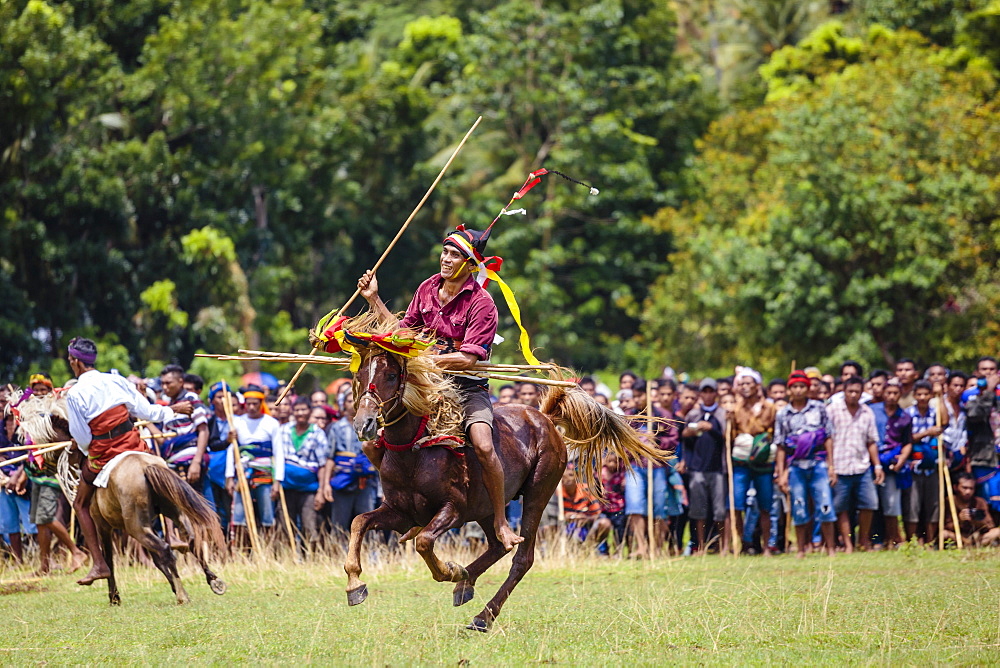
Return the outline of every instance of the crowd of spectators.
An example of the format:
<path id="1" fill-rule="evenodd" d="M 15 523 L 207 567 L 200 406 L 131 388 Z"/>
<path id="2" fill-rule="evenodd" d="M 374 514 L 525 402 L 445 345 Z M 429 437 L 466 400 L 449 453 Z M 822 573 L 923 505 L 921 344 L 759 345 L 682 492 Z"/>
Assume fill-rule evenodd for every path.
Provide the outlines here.
<path id="1" fill-rule="evenodd" d="M 844 361 L 836 377 L 811 366 L 767 382 L 752 368 L 736 367 L 732 376 L 689 382 L 670 373 L 649 383 L 630 372 L 621 373 L 616 393 L 587 377 L 579 381 L 582 388 L 624 415 L 633 416 L 639 430 L 648 430 L 647 415 L 656 418 L 650 434 L 662 449 L 675 455 L 666 465 L 640 463 L 623 475 L 621 462 L 605 461 L 603 480 L 608 504 L 599 510 L 590 509 L 592 526 L 614 526 L 614 544 L 627 545 L 630 556 L 641 558 L 649 554 L 647 534 L 668 554 L 728 553 L 736 536 L 744 553 L 769 555 L 793 550 L 797 553 L 892 549 L 905 541 L 937 547 L 940 513 L 944 513 L 944 538 L 953 546 L 959 532 L 966 546 L 995 545 L 1000 535 L 1000 468 L 1000 407 L 996 358 L 982 357 L 970 373 L 933 363 L 922 370 L 912 359 L 898 359 L 892 371 L 877 369 L 865 374 L 860 362 Z M 580 513 L 575 513 L 568 530 L 579 537 Z M 939 485 L 939 454 L 944 456 L 945 489 Z M 597 548 L 607 553 L 609 541 L 602 536 Z M 647 531 L 651 507 L 655 531 Z"/>
<path id="2" fill-rule="evenodd" d="M 728 553 L 735 535 L 745 553 L 766 554 L 891 549 L 905 541 L 937 545 L 940 513 L 945 512 L 944 535 L 951 545 L 959 532 L 967 545 L 992 545 L 1000 539 L 999 410 L 997 360 L 983 356 L 970 374 L 935 363 L 922 370 L 910 359 L 900 359 L 892 371 L 877 369 L 865 374 L 861 364 L 846 360 L 835 377 L 812 366 L 766 382 L 751 368 L 737 366 L 733 376 L 692 381 L 668 369 L 662 378 L 648 382 L 627 371 L 620 375 L 616 392 L 589 376 L 579 380 L 581 389 L 622 415 L 633 417 L 635 426 L 671 456 L 666 463 L 624 462 L 606 456 L 601 473 L 606 500 L 599 504 L 578 476 L 572 460 L 542 519 L 543 539 L 562 535 L 593 546 L 600 554 L 630 555 Z M 343 539 L 354 517 L 377 506 L 381 492 L 377 473 L 365 456 L 352 424 L 354 409 L 350 383 L 344 382 L 333 396 L 321 390 L 276 402 L 277 390 L 251 385 L 230 388 L 221 382 L 207 387 L 201 378 L 169 364 L 156 379 L 129 378 L 149 401 L 166 405 L 191 401 L 195 410 L 163 424 L 143 426 L 148 446 L 213 504 L 233 545 L 245 548 L 247 516 L 236 482 L 242 464 L 259 528 L 266 535 L 283 530 L 285 512 L 304 553 Z M 19 454 L 0 452 L 0 469 L 6 479 L 0 497 L 0 529 L 7 553 L 22 560 L 24 538 L 50 526 L 35 526 L 32 486 L 59 487 L 45 472 L 2 462 Z M 545 387 L 528 382 L 497 387 L 493 399 L 497 405 L 517 403 L 538 407 Z M 938 454 L 943 452 L 955 509 L 940 504 Z M 27 385 L 35 395 L 53 392 L 53 382 L 44 374 L 32 374 Z M 64 527 L 72 520 L 61 492 L 53 513 Z M 13 420 L 8 418 L 0 435 L 0 449 L 15 441 Z M 516 528 L 521 514 L 517 499 L 508 506 L 508 519 Z M 0 410 L 8 401 L 8 389 L 0 389 Z M 239 462 L 233 457 L 232 438 L 238 446 Z"/>

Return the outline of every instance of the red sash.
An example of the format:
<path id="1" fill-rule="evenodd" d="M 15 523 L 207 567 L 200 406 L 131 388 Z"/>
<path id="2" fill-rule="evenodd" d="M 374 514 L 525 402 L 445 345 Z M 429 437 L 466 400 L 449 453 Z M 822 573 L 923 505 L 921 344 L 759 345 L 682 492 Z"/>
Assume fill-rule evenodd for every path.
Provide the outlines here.
<path id="1" fill-rule="evenodd" d="M 97 472 L 112 459 L 119 454 L 126 451 L 134 451 L 147 452 L 148 448 L 138 435 L 137 431 L 133 430 L 119 436 L 105 440 L 92 440 L 89 448 L 88 465 L 92 471 Z M 89 424 L 92 434 L 97 435 L 107 433 L 130 418 L 128 411 L 124 405 L 118 405 L 102 413 L 91 420 Z"/>

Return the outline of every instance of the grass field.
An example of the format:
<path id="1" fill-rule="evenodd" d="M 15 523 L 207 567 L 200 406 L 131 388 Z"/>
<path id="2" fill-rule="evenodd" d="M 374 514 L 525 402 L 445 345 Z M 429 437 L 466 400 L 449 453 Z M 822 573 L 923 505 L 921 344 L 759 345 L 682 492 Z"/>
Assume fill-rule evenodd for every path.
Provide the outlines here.
<path id="1" fill-rule="evenodd" d="M 435 583 L 413 555 L 380 565 L 365 561 L 370 597 L 362 606 L 348 608 L 344 592 L 345 578 L 338 563 L 231 563 L 220 570 L 230 589 L 223 597 L 214 596 L 188 563 L 182 572 L 192 604 L 179 607 L 159 572 L 142 567 L 119 569 L 123 606 L 108 607 L 105 587 L 83 588 L 65 574 L 16 586 L 10 581 L 28 577 L 27 569 L 2 571 L 0 605 L 4 631 L 0 654 L 2 664 L 57 663 L 182 664 L 223 663 L 392 665 L 515 665 L 550 663 L 567 665 L 740 664 L 776 663 L 835 664 L 1000 663 L 1000 554 L 992 551 L 941 554 L 909 547 L 901 552 L 810 557 L 802 561 L 788 557 L 731 559 L 713 556 L 642 563 L 574 556 L 540 559 L 510 599 L 492 632 L 486 635 L 463 630 L 504 576 L 509 558 L 480 580 L 476 599 L 460 609 L 451 606 L 451 585 Z"/>

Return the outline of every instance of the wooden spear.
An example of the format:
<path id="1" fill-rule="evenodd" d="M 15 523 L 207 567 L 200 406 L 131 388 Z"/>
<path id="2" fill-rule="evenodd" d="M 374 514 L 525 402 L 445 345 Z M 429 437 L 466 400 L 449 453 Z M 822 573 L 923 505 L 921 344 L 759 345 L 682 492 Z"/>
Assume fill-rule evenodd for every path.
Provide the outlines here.
<path id="1" fill-rule="evenodd" d="M 728 483 L 730 534 L 730 539 L 734 556 L 738 557 L 740 553 L 739 539 L 736 522 L 735 494 L 734 485 L 734 478 L 732 454 L 732 420 L 727 419 L 725 434 L 726 460 L 727 464 Z M 770 512 L 762 508 L 760 512 Z"/>
<path id="2" fill-rule="evenodd" d="M 420 210 L 446 172 L 482 119 L 480 115 L 465 135 L 432 184 L 411 213 L 372 269 L 373 274 L 377 271 L 416 215 Z M 360 294 L 360 289 L 356 289 L 354 293 L 340 309 L 330 312 L 320 322 L 320 328 L 324 327 L 345 311 Z M 307 365 L 303 363 L 296 372 L 277 398 L 276 404 L 280 404 L 291 389 Z M 311 348 L 309 355 L 314 355 L 317 349 Z"/>
<path id="3" fill-rule="evenodd" d="M 275 480 L 274 484 L 278 484 L 279 496 L 285 526 L 288 536 L 293 559 L 297 560 L 297 550 L 295 540 L 295 535 L 292 528 L 291 520 L 289 514 L 284 491 L 281 482 Z"/>
<path id="4" fill-rule="evenodd" d="M 963 540 L 959 523 L 958 513 L 954 498 L 954 493 L 950 483 L 950 477 L 947 471 L 942 435 L 938 435 L 938 460 L 939 492 L 939 549 L 944 550 L 945 498 L 946 494 L 956 536 L 956 544 L 959 549 L 964 549 Z M 936 425 L 941 428 L 946 409 L 943 396 L 938 394 L 938 404 L 936 414 Z"/>
<path id="5" fill-rule="evenodd" d="M 652 459 L 647 457 L 647 527 L 648 553 L 650 561 L 655 557 L 655 537 L 654 502 L 653 493 L 654 487 L 653 476 L 654 472 Z M 654 441 L 652 411 L 652 384 L 647 381 L 646 388 L 646 413 L 647 435 L 653 443 Z"/>
<path id="6" fill-rule="evenodd" d="M 223 379 L 222 384 L 225 397 L 224 402 L 224 408 L 229 426 L 229 440 L 233 456 L 239 490 L 243 503 L 245 520 L 255 558 L 263 558 L 259 537 L 257 533 L 255 511 L 253 500 L 245 474 L 238 445 L 235 421 L 232 412 L 231 396 L 227 384 Z"/>

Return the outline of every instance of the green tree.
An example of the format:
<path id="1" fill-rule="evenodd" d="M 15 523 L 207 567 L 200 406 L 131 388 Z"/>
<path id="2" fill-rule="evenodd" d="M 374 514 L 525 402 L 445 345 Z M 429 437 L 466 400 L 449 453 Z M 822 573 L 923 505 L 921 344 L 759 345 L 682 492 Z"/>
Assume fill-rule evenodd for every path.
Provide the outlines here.
<path id="1" fill-rule="evenodd" d="M 988 65 L 961 52 L 932 48 L 915 33 L 874 28 L 864 40 L 847 39 L 838 25 L 826 25 L 797 47 L 780 50 L 763 70 L 771 101 L 759 109 L 735 114 L 712 125 L 693 172 L 702 194 L 682 207 L 661 211 L 655 222 L 678 238 L 678 250 L 671 258 L 674 271 L 659 282 L 645 310 L 645 333 L 667 358 L 684 366 L 715 366 L 736 359 L 784 372 L 790 360 L 833 362 L 850 355 L 881 364 L 902 354 L 963 364 L 996 342 L 996 328 L 987 312 L 996 305 L 998 149 L 996 86 Z"/>

